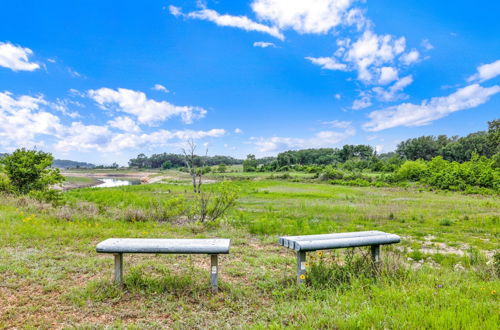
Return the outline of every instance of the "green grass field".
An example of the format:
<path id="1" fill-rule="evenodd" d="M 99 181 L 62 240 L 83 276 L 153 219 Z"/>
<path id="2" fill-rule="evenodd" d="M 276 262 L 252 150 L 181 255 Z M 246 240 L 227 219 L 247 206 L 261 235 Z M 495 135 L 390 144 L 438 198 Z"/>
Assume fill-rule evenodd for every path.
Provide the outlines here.
<path id="1" fill-rule="evenodd" d="M 442 192 L 420 192 L 414 189 L 333 186 L 328 184 L 268 180 L 264 177 L 257 180 L 236 180 L 241 194 L 237 204 L 223 220 L 207 225 L 177 221 L 174 213 L 170 222 L 128 222 L 123 220 L 122 209 L 146 209 L 156 200 L 173 200 L 191 188 L 187 184 L 156 184 L 100 189 L 80 189 L 66 192 L 67 206 L 54 207 L 29 200 L 3 196 L 0 205 L 0 327 L 166 328 L 313 328 L 498 329 L 500 309 L 498 255 L 500 228 L 500 199 L 496 196 L 484 196 Z M 208 279 L 209 258 L 205 256 L 167 255 L 125 255 L 125 289 L 112 284 L 113 257 L 95 254 L 95 244 L 109 237 L 227 237 L 232 239 L 231 254 L 220 257 L 220 293 L 210 293 Z M 306 286 L 295 285 L 295 255 L 276 243 L 279 235 L 355 231 L 360 230 L 382 230 L 402 236 L 402 243 L 381 248 L 383 264 L 377 277 L 362 267 L 366 250 L 358 248 L 354 263 L 348 263 L 344 251 L 326 252 L 322 257 L 312 254 Z"/>

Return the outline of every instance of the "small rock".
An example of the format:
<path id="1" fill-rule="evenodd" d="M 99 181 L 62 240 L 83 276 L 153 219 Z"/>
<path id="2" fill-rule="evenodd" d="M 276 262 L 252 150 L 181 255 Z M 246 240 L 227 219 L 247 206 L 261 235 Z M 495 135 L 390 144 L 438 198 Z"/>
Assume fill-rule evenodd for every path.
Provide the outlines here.
<path id="1" fill-rule="evenodd" d="M 458 263 L 454 266 L 454 270 L 457 271 L 463 271 L 466 269 L 459 263 Z"/>

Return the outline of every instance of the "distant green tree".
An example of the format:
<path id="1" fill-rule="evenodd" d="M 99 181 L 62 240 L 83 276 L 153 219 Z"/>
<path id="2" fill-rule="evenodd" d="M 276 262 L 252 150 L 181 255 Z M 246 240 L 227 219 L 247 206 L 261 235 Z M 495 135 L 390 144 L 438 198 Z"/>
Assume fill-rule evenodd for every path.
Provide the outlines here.
<path id="1" fill-rule="evenodd" d="M 227 169 L 227 166 L 223 163 L 221 163 L 217 168 L 217 172 L 221 173 L 225 173 Z"/>
<path id="2" fill-rule="evenodd" d="M 498 119 L 488 122 L 488 138 L 491 150 L 492 153 L 495 154 L 500 153 L 500 119 Z"/>
<path id="3" fill-rule="evenodd" d="M 439 138 L 439 143 L 437 138 L 433 136 L 422 136 L 417 138 L 409 139 L 398 144 L 396 151 L 402 158 L 409 160 L 418 160 L 416 159 L 430 160 L 435 157 L 440 155 L 441 148 L 444 147 L 443 142 L 443 138 Z"/>
<path id="4" fill-rule="evenodd" d="M 255 172 L 257 169 L 257 161 L 254 154 L 249 154 L 246 159 L 243 163 L 243 171 L 246 172 Z"/>
<path id="5" fill-rule="evenodd" d="M 32 191 L 38 191 L 47 190 L 51 185 L 63 182 L 64 178 L 60 173 L 59 169 L 50 167 L 53 161 L 53 157 L 50 153 L 46 153 L 42 151 L 28 150 L 22 148 L 15 151 L 11 154 L 2 158 L 0 161 L 4 166 L 4 171 L 8 177 L 14 191 L 21 194 L 26 194 Z"/>
<path id="6" fill-rule="evenodd" d="M 168 169 L 169 169 L 173 166 L 172 165 L 171 161 L 167 160 L 163 162 L 161 168 L 165 170 Z"/>

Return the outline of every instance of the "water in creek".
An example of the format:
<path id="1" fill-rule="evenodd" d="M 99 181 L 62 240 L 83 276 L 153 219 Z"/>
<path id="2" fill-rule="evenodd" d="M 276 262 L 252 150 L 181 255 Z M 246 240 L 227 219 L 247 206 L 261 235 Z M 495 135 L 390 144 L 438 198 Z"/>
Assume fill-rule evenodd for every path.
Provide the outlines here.
<path id="1" fill-rule="evenodd" d="M 120 186 L 133 185 L 141 184 L 139 180 L 133 180 L 126 178 L 103 178 L 99 179 L 101 183 L 93 187 L 98 188 L 116 187 Z"/>

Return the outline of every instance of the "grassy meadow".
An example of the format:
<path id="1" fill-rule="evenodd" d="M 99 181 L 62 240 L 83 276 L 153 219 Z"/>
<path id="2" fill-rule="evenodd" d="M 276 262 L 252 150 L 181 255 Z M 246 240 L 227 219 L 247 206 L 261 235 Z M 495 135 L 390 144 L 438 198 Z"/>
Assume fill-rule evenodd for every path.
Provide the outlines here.
<path id="1" fill-rule="evenodd" d="M 53 327 L 110 328 L 316 328 L 497 329 L 500 322 L 499 238 L 500 232 L 500 199 L 496 196 L 467 195 L 459 193 L 420 191 L 414 188 L 349 187 L 306 181 L 269 179 L 261 174 L 258 180 L 233 180 L 239 191 L 239 198 L 235 207 L 224 218 L 209 224 L 192 223 L 179 216 L 183 201 L 180 197 L 191 188 L 184 181 L 99 189 L 88 188 L 65 191 L 66 205 L 56 207 L 26 198 L 2 197 L 0 204 L 0 328 L 49 328 Z M 109 237 L 191 238 L 223 237 L 232 239 L 231 254 L 220 256 L 220 293 L 212 294 L 209 288 L 209 257 L 202 255 L 124 255 L 125 287 L 121 289 L 112 283 L 113 256 L 96 254 L 94 245 Z M 310 253 L 306 286 L 295 285 L 295 253 L 276 244 L 279 235 L 288 235 L 354 231 L 380 230 L 401 235 L 401 244 L 382 247 L 382 266 L 375 275 L 369 266 L 366 249 L 328 251 L 323 254 Z M 169 207 L 162 221 L 131 221 L 128 213 L 145 211 L 156 202 Z M 219 183 L 205 185 L 206 189 L 215 189 Z"/>

